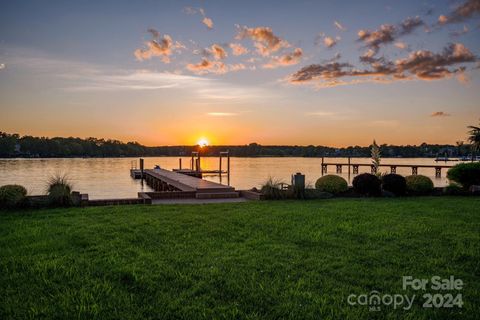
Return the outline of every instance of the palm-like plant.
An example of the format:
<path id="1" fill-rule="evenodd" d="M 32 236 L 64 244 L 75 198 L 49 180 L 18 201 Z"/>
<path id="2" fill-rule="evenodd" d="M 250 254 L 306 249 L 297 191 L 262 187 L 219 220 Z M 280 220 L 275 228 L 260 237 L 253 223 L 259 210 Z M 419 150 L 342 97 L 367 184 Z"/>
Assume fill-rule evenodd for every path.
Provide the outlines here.
<path id="1" fill-rule="evenodd" d="M 379 165 L 380 167 L 381 156 L 380 149 L 375 140 L 374 140 L 372 145 L 371 148 L 371 153 L 372 163 L 375 169 L 375 173 L 376 171 L 378 174 Z"/>
<path id="2" fill-rule="evenodd" d="M 480 150 L 480 127 L 474 126 L 468 126 L 469 130 L 470 128 L 468 140 L 471 143 L 472 149 L 473 152 L 478 151 Z"/>

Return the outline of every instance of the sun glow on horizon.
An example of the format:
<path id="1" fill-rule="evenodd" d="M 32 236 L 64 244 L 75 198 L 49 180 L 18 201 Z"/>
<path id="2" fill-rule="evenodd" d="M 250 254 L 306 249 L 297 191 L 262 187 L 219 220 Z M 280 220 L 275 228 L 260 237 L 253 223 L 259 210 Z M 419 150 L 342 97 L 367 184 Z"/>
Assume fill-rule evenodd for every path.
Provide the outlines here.
<path id="1" fill-rule="evenodd" d="M 209 141 L 205 138 L 200 138 L 197 143 L 199 146 L 203 148 L 204 147 L 209 145 Z"/>

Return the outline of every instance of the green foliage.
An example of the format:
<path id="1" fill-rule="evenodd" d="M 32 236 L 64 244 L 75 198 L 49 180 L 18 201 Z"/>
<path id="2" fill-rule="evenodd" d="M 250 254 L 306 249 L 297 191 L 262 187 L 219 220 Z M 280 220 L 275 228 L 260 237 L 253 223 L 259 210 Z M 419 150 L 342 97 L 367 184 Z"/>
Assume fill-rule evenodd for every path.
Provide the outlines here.
<path id="1" fill-rule="evenodd" d="M 265 199 L 272 200 L 277 200 L 289 198 L 290 194 L 287 190 L 283 190 L 283 186 L 286 184 L 280 180 L 274 179 L 276 178 L 269 177 L 266 182 L 262 185 L 260 192 L 264 195 Z"/>
<path id="2" fill-rule="evenodd" d="M 371 196 L 377 196 L 381 195 L 381 180 L 375 175 L 367 173 L 362 173 L 364 174 L 357 175 L 353 180 L 352 184 L 356 192 L 364 195 Z"/>
<path id="3" fill-rule="evenodd" d="M 7 208 L 13 208 L 21 206 L 25 204 L 26 194 L 27 196 L 27 190 L 23 186 L 19 185 L 5 185 L 0 188 L 0 207 Z"/>
<path id="4" fill-rule="evenodd" d="M 50 204 L 56 206 L 68 206 L 72 205 L 72 197 L 71 193 L 72 189 L 72 186 L 65 175 L 55 175 L 50 178 L 48 182 L 48 187 L 47 192 Z"/>
<path id="5" fill-rule="evenodd" d="M 406 180 L 403 176 L 396 174 L 386 174 L 381 177 L 382 185 L 382 189 L 386 191 L 390 192 L 396 195 L 404 195 L 406 192 Z"/>
<path id="6" fill-rule="evenodd" d="M 302 201 L 263 201 L 229 204 L 96 207 L 0 212 L 0 298 L 1 319 L 253 319 L 476 319 L 480 308 L 480 276 L 476 270 L 480 260 L 479 215 L 480 198 L 425 197 L 388 199 L 341 199 Z M 444 278 L 454 275 L 465 283 L 460 293 L 464 296 L 465 304 L 462 308 L 424 308 L 417 298 L 423 291 L 402 290 L 402 277 L 406 274 L 421 278 L 438 275 Z M 368 293 L 375 288 L 384 293 L 418 295 L 410 310 L 395 309 L 390 305 L 372 313 L 367 306 L 349 306 L 346 300 L 349 295 Z M 429 293 L 456 293 L 452 291 L 435 291 Z"/>
<path id="7" fill-rule="evenodd" d="M 480 185 L 480 162 L 471 162 L 469 163 L 461 163 L 449 169 L 447 173 L 447 178 L 451 181 L 456 182 L 460 184 L 467 190 L 471 185 Z"/>
<path id="8" fill-rule="evenodd" d="M 348 185 L 347 181 L 343 178 L 339 176 L 335 175 L 326 175 L 322 177 L 321 177 L 317 180 L 315 184 L 315 188 L 321 191 L 326 192 L 333 194 L 338 194 L 344 192 L 348 190 Z"/>
<path id="9" fill-rule="evenodd" d="M 460 185 L 456 183 L 451 183 L 444 188 L 444 193 L 447 195 L 467 195 L 468 193 L 468 191 L 466 190 Z"/>
<path id="10" fill-rule="evenodd" d="M 334 196 L 332 193 L 321 191 L 317 189 L 312 189 L 310 188 L 305 190 L 305 198 L 308 199 L 329 199 L 333 197 Z"/>
<path id="11" fill-rule="evenodd" d="M 468 139 L 471 144 L 473 152 L 474 151 L 479 151 L 480 149 L 480 125 L 479 127 L 475 126 L 468 126 L 468 127 L 470 130 Z"/>
<path id="12" fill-rule="evenodd" d="M 432 181 L 429 177 L 422 175 L 410 175 L 405 178 L 406 180 L 407 188 L 407 192 L 414 195 L 423 195 L 430 194 L 433 190 L 434 186 Z"/>

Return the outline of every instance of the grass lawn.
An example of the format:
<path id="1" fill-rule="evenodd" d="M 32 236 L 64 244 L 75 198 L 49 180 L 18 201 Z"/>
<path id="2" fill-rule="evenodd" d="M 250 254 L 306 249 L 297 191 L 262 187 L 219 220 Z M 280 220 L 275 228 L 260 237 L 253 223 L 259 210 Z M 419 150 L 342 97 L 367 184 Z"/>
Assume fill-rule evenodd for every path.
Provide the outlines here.
<path id="1" fill-rule="evenodd" d="M 0 212 L 0 319 L 50 318 L 65 319 L 136 319 L 140 318 L 227 319 L 239 318 L 244 319 L 384 319 L 478 319 L 480 312 L 480 198 L 441 197 L 437 198 L 375 199 L 339 199 L 312 201 L 270 201 L 229 204 L 102 207 Z M 347 304 L 349 294 L 369 294 L 373 289 L 383 294 L 416 294 L 411 310 L 394 309 L 392 305 L 382 305 L 380 311 L 370 311 L 368 306 Z M 430 279 L 433 275 L 447 278 L 451 275 L 464 281 L 463 289 L 458 291 L 418 291 L 401 289 L 403 275 Z M 462 308 L 422 308 L 425 293 L 462 293 L 464 304 Z"/>

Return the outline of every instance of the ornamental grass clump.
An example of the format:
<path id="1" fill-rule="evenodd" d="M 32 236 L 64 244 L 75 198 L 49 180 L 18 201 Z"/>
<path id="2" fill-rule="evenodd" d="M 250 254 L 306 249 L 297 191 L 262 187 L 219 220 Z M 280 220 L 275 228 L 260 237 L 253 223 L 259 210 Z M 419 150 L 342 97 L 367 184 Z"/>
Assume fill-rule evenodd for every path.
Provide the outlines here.
<path id="1" fill-rule="evenodd" d="M 65 175 L 54 175 L 48 180 L 47 193 L 50 205 L 55 206 L 70 206 L 73 204 L 72 197 L 72 186 L 68 179 Z"/>
<path id="2" fill-rule="evenodd" d="M 288 195 L 287 190 L 283 190 L 283 187 L 284 183 L 280 180 L 270 177 L 269 177 L 266 182 L 262 185 L 261 189 L 261 193 L 264 195 L 265 199 L 274 200 L 276 200 L 288 198 Z"/>

